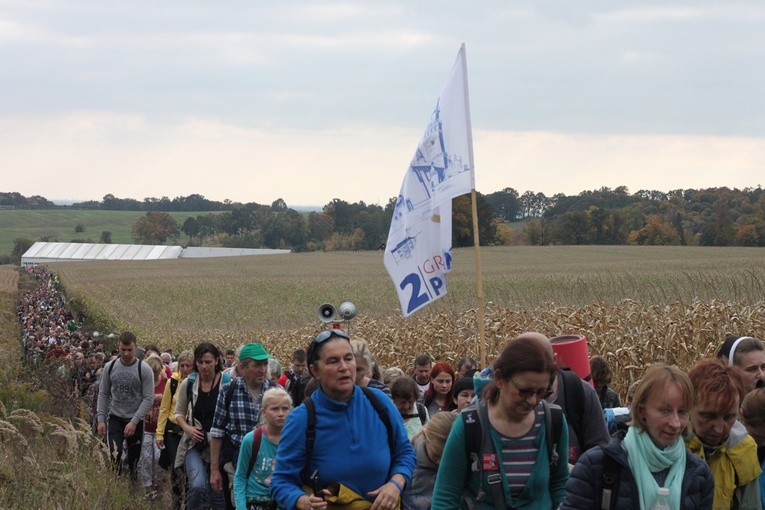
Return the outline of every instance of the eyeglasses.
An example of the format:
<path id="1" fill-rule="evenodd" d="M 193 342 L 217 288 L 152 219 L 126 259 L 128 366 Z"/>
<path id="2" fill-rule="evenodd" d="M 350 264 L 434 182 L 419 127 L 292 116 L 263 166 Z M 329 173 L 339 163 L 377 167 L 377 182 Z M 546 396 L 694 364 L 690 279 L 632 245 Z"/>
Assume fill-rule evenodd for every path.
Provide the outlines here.
<path id="1" fill-rule="evenodd" d="M 320 344 L 328 340 L 333 337 L 339 337 L 347 340 L 351 340 L 348 335 L 344 330 L 334 328 L 322 331 L 315 336 L 313 342 L 316 344 Z"/>
<path id="2" fill-rule="evenodd" d="M 510 377 L 509 379 L 516 388 L 519 395 L 522 399 L 527 399 L 535 395 L 538 399 L 543 400 L 547 398 L 552 395 L 553 391 L 550 387 L 543 389 L 538 390 L 530 388 L 522 388 Z"/>

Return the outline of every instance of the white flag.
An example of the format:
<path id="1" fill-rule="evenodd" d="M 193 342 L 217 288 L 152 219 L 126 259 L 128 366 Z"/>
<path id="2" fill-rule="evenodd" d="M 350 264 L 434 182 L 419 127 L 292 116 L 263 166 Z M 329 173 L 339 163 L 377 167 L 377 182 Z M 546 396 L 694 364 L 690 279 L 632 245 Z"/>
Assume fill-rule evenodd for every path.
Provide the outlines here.
<path id="1" fill-rule="evenodd" d="M 469 192 L 475 187 L 471 129 L 468 96 L 465 48 L 463 43 L 449 78 L 440 95 L 427 127 L 406 173 L 394 210 L 384 256 L 384 264 L 395 285 L 404 316 L 408 316 L 446 294 L 445 273 L 450 270 L 452 241 L 451 214 L 452 199 Z"/>

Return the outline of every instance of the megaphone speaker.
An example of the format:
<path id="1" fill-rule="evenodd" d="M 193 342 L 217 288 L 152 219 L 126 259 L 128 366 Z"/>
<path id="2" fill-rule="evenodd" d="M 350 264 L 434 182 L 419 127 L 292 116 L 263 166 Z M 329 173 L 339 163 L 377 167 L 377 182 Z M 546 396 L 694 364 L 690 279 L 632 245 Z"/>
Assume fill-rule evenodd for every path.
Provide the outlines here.
<path id="1" fill-rule="evenodd" d="M 326 303 L 321 305 L 318 309 L 318 316 L 320 321 L 324 323 L 330 323 L 335 319 L 336 311 L 333 305 Z"/>
<path id="2" fill-rule="evenodd" d="M 354 318 L 357 313 L 357 309 L 355 305 L 351 302 L 344 302 L 339 305 L 338 310 L 339 316 L 344 320 L 350 320 Z"/>

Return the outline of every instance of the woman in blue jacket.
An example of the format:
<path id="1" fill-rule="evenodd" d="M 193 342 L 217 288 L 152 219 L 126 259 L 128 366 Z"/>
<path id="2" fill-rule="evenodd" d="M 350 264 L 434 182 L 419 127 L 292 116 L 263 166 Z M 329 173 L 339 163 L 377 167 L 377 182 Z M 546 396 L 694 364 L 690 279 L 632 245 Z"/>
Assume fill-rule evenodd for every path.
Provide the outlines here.
<path id="1" fill-rule="evenodd" d="M 494 364 L 494 380 L 487 385 L 478 404 L 478 414 L 483 422 L 488 418 L 488 426 L 493 452 L 484 446 L 474 457 L 477 462 L 468 461 L 466 445 L 473 443 L 466 433 L 470 407 L 462 411 L 463 416 L 456 420 L 445 445 L 435 484 L 431 509 L 449 510 L 472 508 L 485 509 L 496 508 L 545 509 L 557 508 L 563 499 L 568 474 L 568 433 L 563 416 L 558 438 L 553 438 L 552 451 L 548 451 L 547 416 L 550 409 L 543 399 L 553 394 L 551 389 L 557 370 L 550 348 L 532 334 L 520 336 L 508 343 Z"/>
<path id="2" fill-rule="evenodd" d="M 296 408 L 287 418 L 277 452 L 276 465 L 269 490 L 281 509 L 324 510 L 333 494 L 327 487 L 340 483 L 371 504 L 373 510 L 392 510 L 398 505 L 401 492 L 411 479 L 415 458 L 401 417 L 391 399 L 378 389 L 366 389 L 373 394 L 369 397 L 355 383 L 355 361 L 348 335 L 340 329 L 330 329 L 317 334 L 307 350 L 308 365 L 319 386 L 310 396 L 315 412 L 315 436 L 312 450 L 309 457 L 307 437 L 309 411 L 305 403 Z M 314 494 L 306 494 L 301 486 L 307 481 L 301 474 L 316 474 Z M 371 398 L 377 399 L 385 413 L 377 412 Z"/>
<path id="3" fill-rule="evenodd" d="M 573 469 L 566 487 L 566 496 L 561 508 L 588 510 L 599 508 L 624 510 L 635 509 L 646 510 L 652 508 L 660 487 L 669 488 L 669 506 L 674 510 L 700 510 L 712 508 L 714 485 L 711 471 L 705 462 L 686 450 L 682 434 L 687 426 L 694 401 L 693 387 L 688 376 L 676 367 L 658 363 L 647 369 L 635 393 L 632 408 L 633 421 L 627 432 L 621 431 L 614 435 L 608 445 L 588 450 L 579 460 Z"/>

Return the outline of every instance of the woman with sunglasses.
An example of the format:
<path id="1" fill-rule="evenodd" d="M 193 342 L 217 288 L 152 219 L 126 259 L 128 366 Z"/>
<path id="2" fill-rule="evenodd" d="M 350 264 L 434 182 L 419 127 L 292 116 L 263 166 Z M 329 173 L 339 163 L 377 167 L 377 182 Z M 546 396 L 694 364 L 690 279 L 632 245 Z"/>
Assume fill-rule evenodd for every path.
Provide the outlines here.
<path id="1" fill-rule="evenodd" d="M 471 441 L 466 436 L 466 411 L 456 420 L 445 445 L 435 484 L 431 507 L 440 509 L 473 508 L 487 509 L 491 508 L 556 509 L 563 499 L 568 475 L 568 434 L 564 418 L 559 437 L 553 439 L 559 462 L 551 463 L 552 454 L 548 450 L 546 413 L 551 411 L 544 399 L 552 393 L 551 388 L 557 369 L 549 349 L 535 338 L 521 335 L 507 344 L 494 364 L 494 380 L 484 388 L 483 398 L 478 401 L 478 415 L 485 425 L 493 451 L 488 453 L 484 447 L 476 456 L 477 462 L 467 459 L 467 446 Z"/>
<path id="2" fill-rule="evenodd" d="M 326 488 L 340 483 L 357 494 L 361 504 L 372 510 L 391 510 L 398 507 L 401 492 L 410 481 L 415 461 L 413 449 L 409 442 L 401 417 L 391 399 L 379 390 L 369 389 L 371 397 L 355 384 L 356 368 L 354 355 L 348 335 L 338 328 L 318 333 L 307 349 L 308 367 L 317 384 L 317 388 L 309 397 L 313 405 L 315 418 L 313 447 L 309 458 L 307 437 L 309 412 L 305 402 L 291 412 L 284 426 L 277 453 L 276 466 L 271 481 L 270 490 L 279 507 L 302 510 L 332 508 L 325 499 L 330 499 L 335 494 Z M 376 398 L 384 410 L 388 424 L 383 423 L 383 417 L 374 407 L 371 398 Z M 312 494 L 305 494 L 302 485 L 313 485 Z"/>

